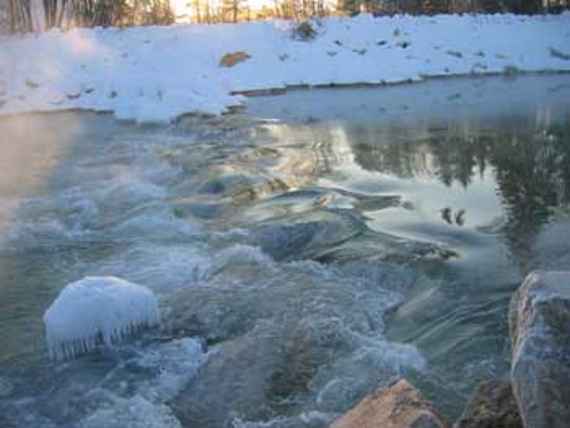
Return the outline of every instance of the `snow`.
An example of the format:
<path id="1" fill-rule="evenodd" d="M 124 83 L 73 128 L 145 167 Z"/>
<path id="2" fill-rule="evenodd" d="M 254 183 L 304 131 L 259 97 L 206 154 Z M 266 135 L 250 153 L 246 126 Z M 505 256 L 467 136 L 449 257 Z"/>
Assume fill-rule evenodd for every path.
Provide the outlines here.
<path id="1" fill-rule="evenodd" d="M 377 84 L 421 81 L 427 77 L 515 72 L 570 71 L 570 12 L 560 15 L 530 16 L 500 15 L 443 15 L 431 17 L 400 16 L 376 18 L 366 14 L 353 18 L 332 17 L 325 19 L 317 27 L 318 37 L 311 41 L 300 41 L 292 37 L 292 23 L 282 21 L 209 25 L 178 25 L 167 27 L 144 27 L 125 29 L 78 29 L 65 32 L 54 30 L 41 34 L 0 38 L 0 115 L 37 111 L 53 111 L 69 109 L 84 109 L 113 112 L 118 118 L 147 122 L 168 122 L 188 112 L 220 114 L 230 107 L 244 102 L 244 98 L 231 93 L 303 85 L 356 84 L 361 83 Z M 231 68 L 219 67 L 223 54 L 245 50 L 252 58 Z"/>
<path id="2" fill-rule="evenodd" d="M 67 285 L 44 314 L 48 348 L 51 357 L 57 360 L 74 357 L 78 354 L 94 349 L 101 341 L 108 346 L 135 332 L 139 328 L 159 324 L 158 299 L 148 288 L 113 277 L 87 277 L 79 281 Z"/>

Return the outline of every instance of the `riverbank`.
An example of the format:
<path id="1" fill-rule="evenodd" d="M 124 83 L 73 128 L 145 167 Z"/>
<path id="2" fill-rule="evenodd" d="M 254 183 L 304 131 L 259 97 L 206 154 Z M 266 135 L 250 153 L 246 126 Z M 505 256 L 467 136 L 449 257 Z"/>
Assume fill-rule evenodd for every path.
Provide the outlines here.
<path id="1" fill-rule="evenodd" d="M 313 24 L 314 33 L 305 41 L 294 31 L 294 23 L 281 21 L 214 25 L 179 25 L 168 27 L 143 27 L 127 29 L 79 29 L 63 33 L 55 30 L 44 34 L 0 38 L 0 115 L 79 109 L 114 112 L 117 118 L 147 122 L 168 122 L 186 113 L 195 112 L 218 114 L 244 102 L 245 98 L 239 94 L 298 86 L 385 84 L 420 81 L 429 77 L 529 72 L 570 72 L 570 13 L 554 16 L 487 15 L 418 17 L 404 16 L 375 18 L 367 14 L 352 18 L 329 18 Z M 220 66 L 224 54 L 244 51 L 244 60 L 231 67 Z"/>

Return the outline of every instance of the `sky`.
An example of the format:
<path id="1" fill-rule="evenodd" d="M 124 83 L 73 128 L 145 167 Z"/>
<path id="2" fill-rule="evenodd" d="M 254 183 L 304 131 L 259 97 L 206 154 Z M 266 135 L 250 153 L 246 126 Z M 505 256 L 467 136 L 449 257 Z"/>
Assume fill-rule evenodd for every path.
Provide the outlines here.
<path id="1" fill-rule="evenodd" d="M 177 15 L 181 15 L 190 14 L 190 7 L 186 5 L 192 1 L 190 0 L 171 0 L 174 7 Z M 254 10 L 261 9 L 264 5 L 271 7 L 273 4 L 273 0 L 247 0 L 247 4 Z M 213 0 L 212 3 L 216 3 L 216 0 Z"/>

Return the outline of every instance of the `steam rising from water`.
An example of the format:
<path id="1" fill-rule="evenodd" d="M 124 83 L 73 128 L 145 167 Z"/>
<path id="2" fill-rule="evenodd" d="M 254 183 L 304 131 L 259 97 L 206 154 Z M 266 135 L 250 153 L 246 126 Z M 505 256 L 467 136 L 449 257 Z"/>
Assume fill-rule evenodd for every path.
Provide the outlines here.
<path id="1" fill-rule="evenodd" d="M 29 115 L 0 118 L 0 133 L 2 140 L 0 162 L 0 242 L 7 234 L 8 222 L 15 219 L 18 215 L 18 209 L 28 198 L 42 195 L 49 191 L 55 170 L 68 156 L 73 147 L 77 143 L 76 136 L 83 130 L 81 121 L 75 114 L 52 116 Z"/>

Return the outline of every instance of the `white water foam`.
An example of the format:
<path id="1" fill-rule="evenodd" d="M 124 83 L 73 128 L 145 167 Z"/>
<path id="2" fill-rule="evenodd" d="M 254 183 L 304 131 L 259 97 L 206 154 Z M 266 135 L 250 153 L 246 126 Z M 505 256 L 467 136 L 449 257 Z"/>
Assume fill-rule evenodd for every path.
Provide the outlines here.
<path id="1" fill-rule="evenodd" d="M 86 428 L 181 428 L 181 424 L 166 405 L 159 403 L 154 403 L 139 395 L 137 395 L 129 399 L 120 398 L 120 397 L 115 398 L 113 405 L 101 408 L 91 415 L 80 422 L 79 427 Z"/>

